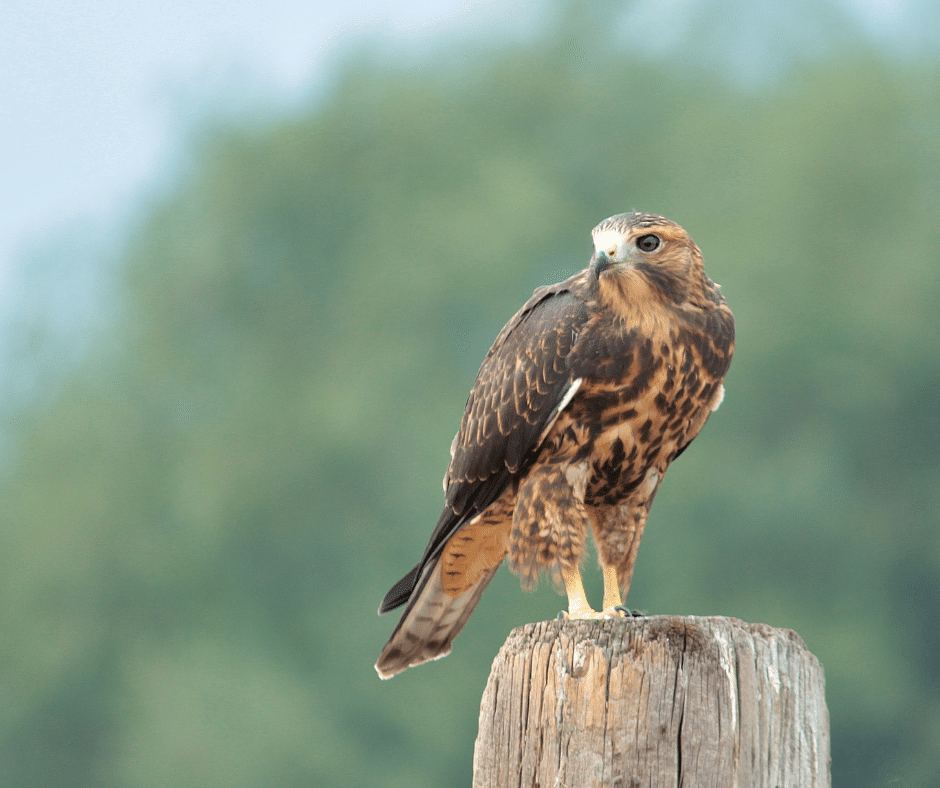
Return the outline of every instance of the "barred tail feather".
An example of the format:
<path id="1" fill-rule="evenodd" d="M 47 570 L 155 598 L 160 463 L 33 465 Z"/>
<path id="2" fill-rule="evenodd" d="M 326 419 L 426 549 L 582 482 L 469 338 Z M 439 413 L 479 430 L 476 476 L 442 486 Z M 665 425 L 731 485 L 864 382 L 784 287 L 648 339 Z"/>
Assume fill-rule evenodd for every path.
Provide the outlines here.
<path id="1" fill-rule="evenodd" d="M 381 653 L 374 667 L 381 679 L 388 679 L 408 668 L 433 659 L 439 659 L 450 653 L 452 642 L 464 626 L 483 592 L 497 570 L 498 565 L 487 571 L 478 583 L 455 597 L 448 595 L 443 589 L 438 559 L 426 566 L 418 583 L 399 622 Z"/>

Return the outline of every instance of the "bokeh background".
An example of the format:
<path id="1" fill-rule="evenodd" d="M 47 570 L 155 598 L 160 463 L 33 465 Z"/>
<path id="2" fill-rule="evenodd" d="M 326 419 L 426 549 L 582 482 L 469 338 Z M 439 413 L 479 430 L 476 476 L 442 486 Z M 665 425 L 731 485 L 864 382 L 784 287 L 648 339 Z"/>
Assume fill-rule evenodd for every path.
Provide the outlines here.
<path id="1" fill-rule="evenodd" d="M 438 513 L 449 446 L 479 362 L 501 326 L 536 286 L 563 278 L 587 264 L 590 228 L 608 215 L 635 208 L 673 217 L 692 233 L 736 314 L 739 340 L 723 406 L 667 478 L 648 523 L 629 603 L 650 612 L 733 616 L 796 630 L 826 667 L 835 787 L 940 786 L 940 13 L 933 2 L 676 1 L 405 5 L 392 17 L 375 2 L 336 8 L 160 3 L 92 22 L 64 3 L 4 4 L 5 67 L 6 129 L 0 316 L 0 785 L 27 787 L 469 786 L 478 706 L 492 658 L 513 626 L 554 616 L 565 602 L 548 586 L 526 595 L 503 569 L 447 658 L 380 683 L 371 666 L 395 621 L 374 616 L 381 595 L 418 558 Z M 124 97 L 154 111 L 109 115 L 118 80 L 151 54 L 151 92 Z M 257 31 L 258 48 L 227 48 L 239 23 Z M 42 92 L 44 73 L 57 73 L 58 91 Z"/>

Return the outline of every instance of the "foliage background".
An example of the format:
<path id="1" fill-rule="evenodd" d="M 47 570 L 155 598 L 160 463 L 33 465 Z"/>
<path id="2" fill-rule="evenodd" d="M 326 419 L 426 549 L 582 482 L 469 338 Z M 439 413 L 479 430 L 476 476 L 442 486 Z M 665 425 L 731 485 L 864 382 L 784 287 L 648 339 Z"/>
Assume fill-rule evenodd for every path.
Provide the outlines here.
<path id="1" fill-rule="evenodd" d="M 343 54 L 331 92 L 272 122 L 207 122 L 194 134 L 187 167 L 141 211 L 122 245 L 98 254 L 90 273 L 105 283 L 93 326 L 67 337 L 42 318 L 20 321 L 8 354 L 0 483 L 3 663 L 0 687 L 0 783 L 13 786 L 409 786 L 469 784 L 477 708 L 492 657 L 512 626 L 554 615 L 564 602 L 548 587 L 524 596 L 508 570 L 500 573 L 448 658 L 381 683 L 370 667 L 394 623 L 374 616 L 378 600 L 419 555 L 441 503 L 439 481 L 476 367 L 501 325 L 536 286 L 565 277 L 587 263 L 590 228 L 607 215 L 636 207 L 674 217 L 694 235 L 736 313 L 739 341 L 723 407 L 669 475 L 650 520 L 629 602 L 653 612 L 730 615 L 798 630 L 827 669 L 835 786 L 940 785 L 940 421 L 937 408 L 940 379 L 940 67 L 936 58 L 887 54 L 831 6 L 800 6 L 753 27 L 741 5 L 707 4 L 680 42 L 660 49 L 628 3 L 556 4 L 540 29 L 448 41 L 414 54 L 372 40 Z M 69 266 L 67 247 L 35 265 L 52 282 Z"/>

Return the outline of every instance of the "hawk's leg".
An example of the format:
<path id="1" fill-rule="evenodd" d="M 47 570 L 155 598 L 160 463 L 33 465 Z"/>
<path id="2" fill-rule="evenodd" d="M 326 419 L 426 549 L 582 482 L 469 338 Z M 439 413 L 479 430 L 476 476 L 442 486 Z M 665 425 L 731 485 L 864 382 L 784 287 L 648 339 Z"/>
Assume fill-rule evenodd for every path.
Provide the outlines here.
<path id="1" fill-rule="evenodd" d="M 623 602 L 618 577 L 618 572 L 616 567 L 611 565 L 602 565 L 604 586 L 603 609 L 603 614 L 608 617 L 621 617 L 625 615 L 623 607 Z"/>
<path id="2" fill-rule="evenodd" d="M 587 619 L 618 618 L 623 616 L 622 612 L 614 609 L 622 603 L 615 568 L 604 568 L 604 583 L 605 587 L 603 612 L 598 612 L 592 609 L 587 599 L 579 569 L 576 565 L 572 568 L 562 568 L 561 572 L 568 598 L 569 606 L 567 618 L 576 619 Z"/>
<path id="3" fill-rule="evenodd" d="M 570 569 L 562 567 L 561 573 L 568 597 L 568 617 L 573 619 L 590 618 L 597 618 L 601 615 L 593 610 L 587 600 L 579 568 L 576 566 Z"/>

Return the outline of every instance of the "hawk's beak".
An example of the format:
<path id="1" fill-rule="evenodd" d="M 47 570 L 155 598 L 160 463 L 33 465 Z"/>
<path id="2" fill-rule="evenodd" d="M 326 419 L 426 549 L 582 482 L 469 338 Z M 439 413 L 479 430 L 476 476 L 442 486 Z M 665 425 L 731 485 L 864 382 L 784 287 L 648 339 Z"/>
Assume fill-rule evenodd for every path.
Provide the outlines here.
<path id="1" fill-rule="evenodd" d="M 610 256 L 605 251 L 601 250 L 594 254 L 591 260 L 591 264 L 595 277 L 599 277 L 602 272 L 610 267 L 614 262 Z"/>
<path id="2" fill-rule="evenodd" d="M 616 265 L 629 264 L 633 262 L 631 259 L 616 260 L 609 255 L 606 251 L 598 250 L 593 256 L 590 262 L 596 278 L 606 270 Z"/>

